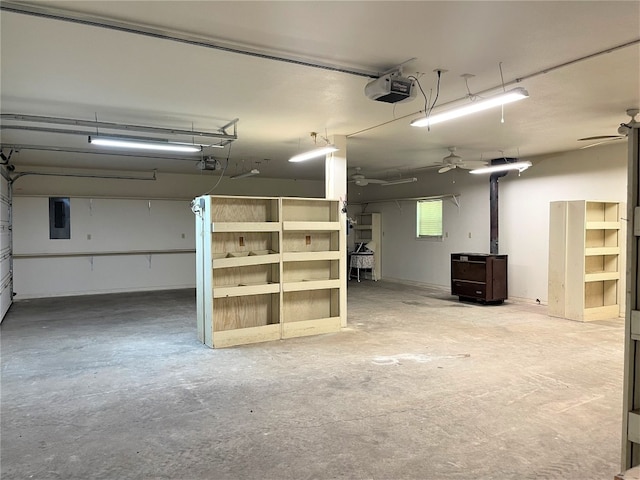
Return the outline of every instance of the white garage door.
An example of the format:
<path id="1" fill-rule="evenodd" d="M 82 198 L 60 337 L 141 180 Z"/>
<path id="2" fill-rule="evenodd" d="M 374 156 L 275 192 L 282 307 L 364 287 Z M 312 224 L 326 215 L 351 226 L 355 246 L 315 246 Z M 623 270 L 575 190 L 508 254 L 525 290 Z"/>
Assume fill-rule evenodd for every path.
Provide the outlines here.
<path id="1" fill-rule="evenodd" d="M 0 171 L 0 322 L 1 322 L 12 303 L 13 280 L 12 263 L 12 245 L 11 192 L 9 178 L 5 168 L 1 168 Z"/>

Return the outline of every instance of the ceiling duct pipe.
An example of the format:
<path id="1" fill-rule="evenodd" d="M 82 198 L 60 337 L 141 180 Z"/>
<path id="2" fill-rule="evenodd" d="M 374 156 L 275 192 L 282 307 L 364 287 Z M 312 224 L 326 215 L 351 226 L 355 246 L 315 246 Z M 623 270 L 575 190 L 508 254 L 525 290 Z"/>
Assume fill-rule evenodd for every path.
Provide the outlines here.
<path id="1" fill-rule="evenodd" d="M 499 196 L 498 179 L 508 174 L 509 171 L 504 171 L 491 174 L 490 179 L 490 254 L 499 254 Z M 495 159 L 490 162 L 490 165 L 499 165 L 519 161 L 515 158 L 501 158 L 499 159 Z"/>

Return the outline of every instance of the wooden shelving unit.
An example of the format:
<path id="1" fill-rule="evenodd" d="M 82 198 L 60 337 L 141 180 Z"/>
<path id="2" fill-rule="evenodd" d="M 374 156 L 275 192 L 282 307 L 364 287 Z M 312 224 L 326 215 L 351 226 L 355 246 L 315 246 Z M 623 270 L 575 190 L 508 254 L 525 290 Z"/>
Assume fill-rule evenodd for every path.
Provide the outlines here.
<path id="1" fill-rule="evenodd" d="M 200 340 L 213 348 L 337 331 L 346 324 L 346 291 L 344 274 L 346 260 L 344 230 L 337 201 L 317 199 L 251 197 L 204 196 L 194 200 L 199 210 L 196 222 L 197 294 L 198 331 Z"/>
<path id="2" fill-rule="evenodd" d="M 589 201 L 551 201 L 550 210 L 549 285 L 549 315 L 582 321 L 599 320 L 620 316 L 620 231 L 621 227 L 620 216 L 621 205 L 617 202 Z"/>
<path id="3" fill-rule="evenodd" d="M 363 242 L 368 243 L 372 242 L 375 244 L 374 259 L 375 270 L 377 278 L 382 278 L 381 260 L 382 258 L 382 226 L 380 213 L 363 213 L 355 215 L 357 223 L 354 227 L 354 240 L 356 244 Z"/>

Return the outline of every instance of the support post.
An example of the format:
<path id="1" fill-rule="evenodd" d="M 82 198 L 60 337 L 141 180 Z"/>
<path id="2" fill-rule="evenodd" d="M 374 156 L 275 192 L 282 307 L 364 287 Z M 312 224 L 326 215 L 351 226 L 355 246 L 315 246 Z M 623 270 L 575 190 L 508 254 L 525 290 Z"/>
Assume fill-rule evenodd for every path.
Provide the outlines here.
<path id="1" fill-rule="evenodd" d="M 498 192 L 499 178 L 504 176 L 509 172 L 498 172 L 500 173 L 495 173 L 490 176 L 490 254 L 499 254 L 499 197 Z"/>
<path id="2" fill-rule="evenodd" d="M 341 204 L 339 219 L 341 227 L 340 229 L 339 240 L 345 246 L 347 242 L 346 235 L 346 225 L 347 219 L 346 208 L 342 208 L 342 202 L 346 202 L 347 192 L 347 143 L 346 136 L 342 135 L 337 135 L 332 138 L 332 142 L 339 150 L 331 154 L 327 155 L 325 162 L 325 198 L 329 199 L 340 200 Z M 341 284 L 339 305 L 341 320 L 341 328 L 347 327 L 347 279 L 346 275 L 347 269 L 347 261 L 346 248 L 343 247 L 339 262 Z"/>

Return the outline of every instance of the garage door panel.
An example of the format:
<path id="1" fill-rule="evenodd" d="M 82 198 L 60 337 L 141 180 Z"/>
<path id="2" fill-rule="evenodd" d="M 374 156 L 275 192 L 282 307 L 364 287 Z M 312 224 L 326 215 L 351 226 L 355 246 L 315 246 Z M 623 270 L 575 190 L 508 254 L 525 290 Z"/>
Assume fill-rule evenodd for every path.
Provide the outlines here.
<path id="1" fill-rule="evenodd" d="M 0 323 L 3 319 L 12 303 L 13 295 L 12 256 L 12 241 L 11 190 L 7 175 L 6 169 L 2 166 L 0 178 L 0 282 Z"/>

